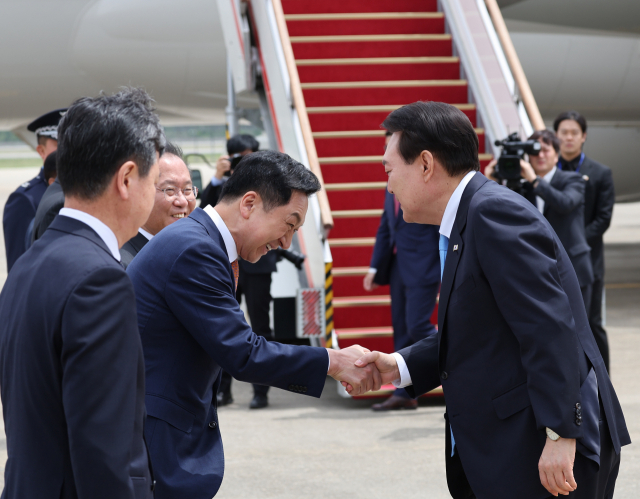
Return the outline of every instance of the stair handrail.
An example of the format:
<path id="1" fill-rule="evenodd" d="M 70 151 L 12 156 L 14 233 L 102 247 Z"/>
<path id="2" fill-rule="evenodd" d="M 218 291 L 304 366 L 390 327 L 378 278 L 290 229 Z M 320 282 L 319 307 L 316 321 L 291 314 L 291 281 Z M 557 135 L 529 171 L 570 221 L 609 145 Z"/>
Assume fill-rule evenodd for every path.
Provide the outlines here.
<path id="1" fill-rule="evenodd" d="M 486 6 L 494 26 L 495 30 L 512 73 L 514 80 L 519 91 L 521 100 L 524 106 L 531 123 L 535 130 L 544 130 L 546 127 L 519 59 L 500 9 L 496 0 L 484 0 Z"/>
<path id="2" fill-rule="evenodd" d="M 320 215 L 325 234 L 334 227 L 334 223 L 315 145 L 297 68 L 282 5 L 281 0 L 272 0 L 278 30 L 290 79 L 292 100 L 299 119 L 303 140 L 306 150 L 310 169 L 320 181 L 321 189 L 317 194 L 320 210 Z"/>

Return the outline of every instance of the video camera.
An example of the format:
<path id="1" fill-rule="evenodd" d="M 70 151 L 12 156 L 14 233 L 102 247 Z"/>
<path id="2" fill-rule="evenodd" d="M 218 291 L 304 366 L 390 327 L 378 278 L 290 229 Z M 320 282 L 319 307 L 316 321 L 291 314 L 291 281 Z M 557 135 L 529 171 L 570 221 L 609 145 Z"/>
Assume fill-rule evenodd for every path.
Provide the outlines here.
<path id="1" fill-rule="evenodd" d="M 273 251 L 275 251 L 278 257 L 278 261 L 281 261 L 283 258 L 291 262 L 299 270 L 301 270 L 306 256 L 302 254 L 292 250 L 286 250 L 282 248 L 277 248 Z"/>
<path id="2" fill-rule="evenodd" d="M 495 145 L 502 147 L 502 151 L 495 169 L 494 176 L 499 180 L 505 180 L 508 188 L 517 192 L 521 191 L 521 170 L 520 161 L 524 158 L 524 154 L 531 156 L 538 156 L 540 152 L 541 146 L 539 142 L 534 140 L 521 141 L 517 132 L 514 132 L 505 139 L 495 141 Z"/>

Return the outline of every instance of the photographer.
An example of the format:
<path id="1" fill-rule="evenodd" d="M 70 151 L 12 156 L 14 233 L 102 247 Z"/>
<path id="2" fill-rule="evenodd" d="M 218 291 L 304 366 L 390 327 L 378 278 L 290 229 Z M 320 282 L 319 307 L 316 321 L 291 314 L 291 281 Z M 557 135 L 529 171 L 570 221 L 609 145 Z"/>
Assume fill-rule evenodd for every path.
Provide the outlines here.
<path id="1" fill-rule="evenodd" d="M 202 193 L 200 207 L 204 209 L 208 205 L 215 206 L 221 193 L 222 187 L 233 171 L 235 167 L 243 157 L 251 153 L 259 150 L 259 143 L 252 135 L 244 134 L 240 134 L 232 137 L 228 140 L 226 145 L 228 156 L 221 156 L 216 163 L 216 171 L 209 184 Z"/>
<path id="2" fill-rule="evenodd" d="M 548 221 L 558 236 L 568 254 L 578 278 L 586 310 L 590 310 L 590 302 L 592 293 L 593 273 L 590 255 L 590 248 L 586 240 L 584 226 L 584 203 L 585 183 L 582 177 L 576 173 L 559 170 L 557 166 L 560 141 L 550 130 L 536 131 L 529 139 L 539 141 L 541 146 L 538 156 L 531 156 L 532 164 L 522 160 L 520 162 L 522 179 L 521 194 L 535 205 Z M 499 161 L 494 159 L 485 169 L 485 176 L 496 181 L 495 166 Z"/>

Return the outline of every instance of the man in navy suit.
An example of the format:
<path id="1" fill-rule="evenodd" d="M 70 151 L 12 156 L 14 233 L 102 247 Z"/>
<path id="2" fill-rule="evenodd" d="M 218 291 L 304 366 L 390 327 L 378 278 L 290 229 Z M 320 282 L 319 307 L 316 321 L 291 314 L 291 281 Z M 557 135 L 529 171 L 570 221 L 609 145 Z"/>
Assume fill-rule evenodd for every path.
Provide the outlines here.
<path id="1" fill-rule="evenodd" d="M 390 285 L 394 347 L 396 351 L 409 346 L 437 332 L 430 320 L 435 307 L 440 280 L 438 244 L 438 227 L 429 225 L 409 224 L 404 221 L 402 208 L 394 195 L 386 191 L 384 208 L 377 234 L 369 271 L 363 284 L 366 291 L 371 291 L 381 285 Z M 388 400 L 372 405 L 373 410 L 380 411 L 418 408 L 417 400 L 411 398 L 404 388 L 397 388 Z M 391 134 L 387 132 L 387 144 Z"/>
<path id="2" fill-rule="evenodd" d="M 312 172 L 285 154 L 272 151 L 261 151 L 245 157 L 225 184 L 218 205 L 197 209 L 188 217 L 165 228 L 142 249 L 127 269 L 135 288 L 140 332 L 144 351 L 147 379 L 146 404 L 148 417 L 145 432 L 157 481 L 156 498 L 209 499 L 217 493 L 223 479 L 224 459 L 216 406 L 221 367 L 239 380 L 273 386 L 296 393 L 319 397 L 328 374 L 340 380 L 352 380 L 358 394 L 380 387 L 380 378 L 376 369 L 361 373 L 353 364 L 365 350 L 359 347 L 337 350 L 278 344 L 254 333 L 246 322 L 235 296 L 238 276 L 238 258 L 254 263 L 276 247 L 289 248 L 294 233 L 304 224 L 310 194 L 319 190 L 321 184 Z"/>
<path id="3" fill-rule="evenodd" d="M 478 139 L 469 120 L 455 107 L 444 103 L 418 102 L 392 112 L 382 125 L 394 134 L 382 161 L 389 176 L 388 190 L 396 195 L 403 206 L 406 222 L 440 225 L 440 245 L 443 276 L 439 303 L 438 334 L 393 354 L 369 353 L 356 364 L 375 363 L 384 378 L 418 396 L 442 384 L 446 402 L 446 456 L 448 485 L 453 498 L 504 499 L 540 499 L 560 494 L 581 499 L 612 498 L 620 462 L 620 448 L 630 442 L 623 414 L 589 326 L 577 278 L 569 257 L 551 226 L 528 200 L 478 173 Z"/>
<path id="4" fill-rule="evenodd" d="M 0 384 L 8 454 L 2 498 L 77 499 L 152 499 L 154 485 L 143 436 L 144 414 L 144 360 L 138 330 L 133 286 L 120 263 L 119 246 L 135 234 L 152 209 L 158 170 L 158 155 L 164 147 L 164 135 L 148 95 L 143 90 L 127 90 L 115 95 L 80 99 L 71 106 L 60 124 L 59 163 L 58 175 L 65 194 L 65 205 L 43 236 L 16 262 L 0 295 Z"/>

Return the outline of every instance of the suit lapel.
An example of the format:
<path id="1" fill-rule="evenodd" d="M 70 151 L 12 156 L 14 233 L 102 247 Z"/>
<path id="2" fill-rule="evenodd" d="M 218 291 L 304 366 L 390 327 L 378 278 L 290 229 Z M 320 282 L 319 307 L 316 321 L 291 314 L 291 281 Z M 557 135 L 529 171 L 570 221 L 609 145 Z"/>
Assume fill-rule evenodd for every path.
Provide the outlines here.
<path id="1" fill-rule="evenodd" d="M 148 240 L 144 235 L 139 232 L 138 233 L 131 241 L 132 246 L 135 248 L 136 252 L 140 252 L 143 247 L 147 244 Z"/>
<path id="2" fill-rule="evenodd" d="M 448 306 L 452 290 L 452 286 L 464 246 L 463 233 L 466 226 L 467 215 L 471 199 L 478 189 L 488 181 L 482 174 L 477 173 L 470 181 L 466 187 L 461 198 L 456 217 L 449 239 L 449 243 L 440 292 L 438 320 L 438 327 L 440 339 L 444 329 L 444 325 Z"/>

